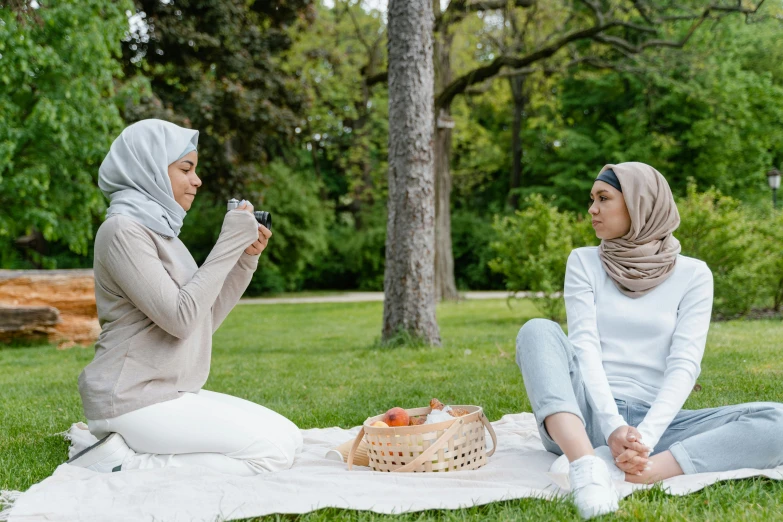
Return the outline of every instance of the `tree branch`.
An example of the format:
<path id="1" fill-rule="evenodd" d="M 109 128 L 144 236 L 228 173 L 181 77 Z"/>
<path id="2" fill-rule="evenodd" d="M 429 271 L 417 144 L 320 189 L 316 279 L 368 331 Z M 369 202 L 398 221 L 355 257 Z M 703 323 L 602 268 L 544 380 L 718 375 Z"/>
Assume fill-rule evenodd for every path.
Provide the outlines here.
<path id="1" fill-rule="evenodd" d="M 653 33 L 651 34 L 656 34 L 660 31 L 657 28 L 628 22 L 620 22 L 619 25 L 625 27 L 642 32 Z"/>
<path id="2" fill-rule="evenodd" d="M 653 47 L 659 47 L 682 48 L 689 40 L 702 23 L 709 18 L 713 11 L 727 13 L 736 12 L 748 15 L 757 12 L 765 0 L 761 0 L 754 9 L 743 7 L 739 1 L 735 7 L 727 6 L 720 6 L 712 5 L 707 7 L 695 20 L 683 38 L 678 41 L 653 39 L 645 41 L 637 45 L 633 44 L 627 40 L 619 37 L 609 35 L 597 34 L 592 39 L 598 42 L 611 45 L 620 50 L 631 53 L 639 53 L 648 48 Z"/>
<path id="3" fill-rule="evenodd" d="M 640 73 L 643 69 L 625 66 L 620 64 L 605 61 L 595 57 L 576 57 L 563 65 L 556 67 L 527 67 L 499 72 L 495 77 L 500 78 L 504 78 L 525 75 L 529 75 L 536 72 L 542 72 L 548 75 L 559 72 L 563 72 L 572 67 L 579 65 L 586 65 L 598 69 L 606 69 L 624 72 Z M 472 88 L 465 92 L 470 91 L 472 95 L 474 93 Z M 486 92 L 486 88 L 479 92 Z"/>
<path id="4" fill-rule="evenodd" d="M 435 31 L 439 31 L 444 27 L 457 23 L 463 19 L 470 13 L 480 11 L 494 10 L 506 8 L 509 4 L 508 0 L 451 0 L 448 6 L 441 16 L 436 17 L 435 22 Z M 514 6 L 526 8 L 535 5 L 535 0 L 512 0 Z"/>
<path id="5" fill-rule="evenodd" d="M 581 0 L 581 2 L 587 6 L 592 10 L 598 24 L 604 24 L 604 14 L 601 9 L 600 3 L 595 0 Z"/>
<path id="6" fill-rule="evenodd" d="M 697 12 L 685 14 L 665 15 L 662 10 L 659 16 L 653 18 L 648 6 L 644 5 L 643 0 L 633 0 L 637 10 L 648 23 L 652 25 L 656 25 L 670 21 L 697 20 L 709 15 L 711 12 L 738 13 L 748 15 L 755 14 L 764 3 L 765 0 L 761 0 L 754 8 L 744 7 L 739 0 L 734 6 L 728 5 L 714 4 L 708 5 L 702 13 Z"/>
<path id="7" fill-rule="evenodd" d="M 523 57 L 500 56 L 487 65 L 476 69 L 456 79 L 450 84 L 436 97 L 435 104 L 437 108 L 447 107 L 455 97 L 470 86 L 483 81 L 495 75 L 504 67 L 522 68 L 539 60 L 550 57 L 570 42 L 592 37 L 605 30 L 618 25 L 619 21 L 613 21 L 608 23 L 595 26 L 570 33 L 551 44 L 540 48 Z"/>
<path id="8" fill-rule="evenodd" d="M 709 7 L 703 12 L 702 16 L 693 23 L 684 37 L 680 41 L 660 40 L 650 40 L 643 42 L 638 45 L 635 45 L 624 39 L 619 37 L 607 35 L 596 35 L 592 38 L 598 42 L 608 44 L 614 46 L 631 53 L 641 53 L 644 49 L 652 47 L 659 47 L 682 48 L 688 41 L 698 28 L 708 17 L 710 13 Z"/>
<path id="9" fill-rule="evenodd" d="M 735 6 L 723 5 L 710 5 L 699 14 L 667 16 L 652 16 L 650 7 L 642 0 L 634 0 L 633 4 L 644 20 L 653 26 L 661 24 L 669 20 L 694 20 L 687 32 L 680 40 L 670 40 L 652 39 L 636 44 L 618 36 L 602 34 L 605 30 L 615 27 L 624 27 L 637 31 L 655 34 L 659 33 L 657 28 L 619 20 L 613 20 L 572 32 L 548 45 L 545 45 L 522 57 L 501 55 L 488 64 L 463 75 L 451 82 L 441 93 L 436 96 L 435 105 L 438 109 L 448 107 L 455 97 L 474 85 L 482 83 L 500 73 L 503 68 L 510 67 L 520 70 L 517 74 L 527 74 L 539 70 L 550 71 L 546 68 L 528 68 L 529 65 L 552 56 L 569 43 L 579 40 L 591 39 L 597 42 L 610 45 L 627 57 L 643 52 L 647 48 L 658 47 L 683 48 L 695 32 L 714 12 L 727 13 L 735 12 L 747 15 L 755 14 L 766 0 L 760 0 L 754 8 L 744 7 L 740 1 Z M 499 8 L 507 4 L 503 0 L 452 0 L 441 20 L 450 13 L 454 16 L 481 9 Z M 593 57 L 585 57 L 572 62 L 566 67 L 582 63 L 593 67 L 608 68 L 610 64 Z M 597 19 L 602 19 L 607 15 L 601 11 L 599 3 L 595 0 L 580 0 L 593 10 Z M 383 72 L 367 78 L 367 84 L 371 85 L 387 80 L 387 73 Z M 515 0 L 515 6 L 535 6 L 534 0 Z M 452 17 L 449 23 L 457 19 Z"/>
<path id="10" fill-rule="evenodd" d="M 633 4 L 637 11 L 647 23 L 651 25 L 655 25 L 655 21 L 651 18 L 647 11 L 647 7 L 644 4 L 642 0 L 633 0 Z"/>
<path id="11" fill-rule="evenodd" d="M 361 30 L 357 19 L 351 8 L 350 2 L 347 1 L 345 11 L 347 11 L 351 19 L 355 29 L 355 33 L 357 38 L 369 53 L 373 51 L 372 50 L 369 44 L 364 37 Z"/>

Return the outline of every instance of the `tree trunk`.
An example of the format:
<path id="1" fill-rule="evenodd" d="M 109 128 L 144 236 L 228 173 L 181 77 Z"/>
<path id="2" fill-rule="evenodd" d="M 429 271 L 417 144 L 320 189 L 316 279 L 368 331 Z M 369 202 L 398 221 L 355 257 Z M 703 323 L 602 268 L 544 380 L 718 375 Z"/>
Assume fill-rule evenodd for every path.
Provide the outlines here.
<path id="1" fill-rule="evenodd" d="M 511 208 L 515 210 L 519 207 L 519 194 L 515 192 L 521 185 L 522 163 L 523 152 L 521 136 L 522 116 L 527 104 L 527 98 L 525 90 L 525 83 L 526 75 L 516 75 L 509 78 L 514 105 L 514 109 L 512 129 L 512 170 L 510 179 L 508 203 Z"/>
<path id="2" fill-rule="evenodd" d="M 435 282 L 436 300 L 455 300 L 459 298 L 455 282 L 450 213 L 450 199 L 452 184 L 450 165 L 453 121 L 450 114 L 450 107 L 435 108 L 436 121 L 434 152 L 435 156 L 436 210 Z M 452 81 L 450 63 L 450 54 L 453 37 L 447 26 L 436 34 L 434 43 L 435 83 L 438 93 Z M 434 0 L 433 9 L 439 10 L 439 0 Z"/>
<path id="3" fill-rule="evenodd" d="M 434 345 L 440 345 L 440 336 L 435 314 L 434 264 L 435 252 L 435 217 L 433 151 L 433 76 L 432 35 L 434 19 L 430 0 L 390 0 L 388 11 L 389 170 L 388 189 L 388 213 L 384 289 L 385 295 L 382 339 L 386 342 L 401 332 Z"/>
<path id="4" fill-rule="evenodd" d="M 459 298 L 455 282 L 450 213 L 450 199 L 452 184 L 452 180 L 450 172 L 450 163 L 452 139 L 451 119 L 448 110 L 441 109 L 438 114 L 438 118 L 435 133 L 435 179 L 436 187 L 435 194 L 436 198 L 435 207 L 436 220 L 435 231 L 436 242 L 435 249 L 435 287 L 437 300 L 455 300 Z"/>

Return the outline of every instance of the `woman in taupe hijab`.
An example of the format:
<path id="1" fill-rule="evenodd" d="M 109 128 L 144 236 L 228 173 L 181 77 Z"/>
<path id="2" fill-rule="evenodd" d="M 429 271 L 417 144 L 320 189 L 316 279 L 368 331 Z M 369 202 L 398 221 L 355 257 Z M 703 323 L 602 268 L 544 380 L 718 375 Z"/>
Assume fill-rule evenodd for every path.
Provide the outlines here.
<path id="1" fill-rule="evenodd" d="M 710 322 L 713 294 L 712 274 L 704 262 L 681 255 L 679 242 L 674 235 L 681 219 L 666 179 L 650 165 L 632 162 L 604 166 L 593 184 L 589 211 L 600 246 L 575 249 L 568 258 L 564 291 L 568 322 L 568 338 L 557 323 L 536 318 L 524 325 L 517 338 L 517 358 L 545 448 L 562 457 L 553 462 L 552 472 L 568 472 L 577 507 L 585 518 L 613 511 L 618 507 L 614 480 L 647 483 L 666 479 L 677 475 L 747 468 L 771 468 L 783 465 L 783 405 L 776 403 L 753 403 L 700 410 L 682 410 L 698 376 Z"/>

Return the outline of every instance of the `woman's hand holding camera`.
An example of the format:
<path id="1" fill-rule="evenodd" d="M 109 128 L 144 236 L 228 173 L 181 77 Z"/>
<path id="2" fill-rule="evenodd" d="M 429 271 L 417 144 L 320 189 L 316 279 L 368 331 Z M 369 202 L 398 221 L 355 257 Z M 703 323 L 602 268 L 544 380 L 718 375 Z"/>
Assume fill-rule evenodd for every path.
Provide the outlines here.
<path id="1" fill-rule="evenodd" d="M 272 235 L 271 231 L 262 225 L 258 224 L 258 240 L 256 241 L 246 248 L 244 252 L 249 255 L 259 255 L 266 248 L 269 239 Z M 245 201 L 237 207 L 237 210 L 244 210 L 248 212 L 252 215 L 254 215 L 254 207 L 248 202 Z"/>

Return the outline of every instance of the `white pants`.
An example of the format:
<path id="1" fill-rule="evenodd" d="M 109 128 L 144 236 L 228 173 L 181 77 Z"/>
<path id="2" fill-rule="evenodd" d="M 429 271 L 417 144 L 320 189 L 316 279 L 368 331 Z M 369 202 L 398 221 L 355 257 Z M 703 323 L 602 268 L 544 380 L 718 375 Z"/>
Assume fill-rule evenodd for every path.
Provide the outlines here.
<path id="1" fill-rule="evenodd" d="M 221 472 L 243 476 L 251 476 L 259 473 L 289 469 L 293 463 L 294 456 L 302 448 L 302 436 L 295 424 L 278 413 L 252 402 L 225 394 L 202 390 L 197 393 L 187 393 L 177 399 L 152 405 L 111 419 L 88 421 L 89 431 L 99 439 L 113 432 L 119 433 L 136 454 L 123 464 L 123 469 L 143 469 L 201 465 Z"/>

